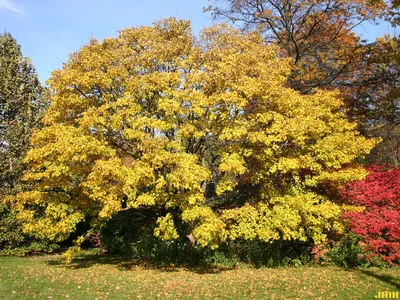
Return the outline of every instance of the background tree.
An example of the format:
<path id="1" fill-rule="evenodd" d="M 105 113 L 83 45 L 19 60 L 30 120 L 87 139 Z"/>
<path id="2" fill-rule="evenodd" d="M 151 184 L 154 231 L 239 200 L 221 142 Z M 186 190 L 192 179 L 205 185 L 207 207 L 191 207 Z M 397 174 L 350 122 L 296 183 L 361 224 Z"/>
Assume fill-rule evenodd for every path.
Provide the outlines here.
<path id="1" fill-rule="evenodd" d="M 289 78 L 289 86 L 304 93 L 309 93 L 314 88 L 329 88 L 341 86 L 351 80 L 351 72 L 357 68 L 357 63 L 361 60 L 360 38 L 355 34 L 354 29 L 365 21 L 372 21 L 386 13 L 386 5 L 384 1 L 346 0 L 325 1 L 269 0 L 212 0 L 213 6 L 208 7 L 205 11 L 211 11 L 214 18 L 231 21 L 244 29 L 259 29 L 265 40 L 278 45 L 282 50 L 282 55 L 292 58 L 295 67 Z"/>
<path id="2" fill-rule="evenodd" d="M 396 0 L 393 0 L 388 3 L 390 3 L 389 8 L 389 13 L 386 19 L 386 20 L 391 22 L 393 26 L 398 26 L 400 23 L 400 1 Z"/>
<path id="3" fill-rule="evenodd" d="M 360 72 L 356 75 L 357 80 L 345 91 L 348 105 L 349 105 L 349 115 L 351 119 L 356 120 L 359 124 L 359 129 L 364 135 L 372 137 L 382 137 L 383 141 L 375 148 L 370 157 L 372 161 L 398 167 L 400 160 L 400 88 L 399 84 L 400 80 L 400 42 L 398 38 L 386 36 L 378 39 L 373 43 L 368 46 L 368 51 L 365 51 L 365 59 Z"/>
<path id="4" fill-rule="evenodd" d="M 0 187 L 0 194 L 4 196 L 12 190 L 18 182 L 25 165 L 22 161 L 28 150 L 33 129 L 38 126 L 40 118 L 43 114 L 44 103 L 41 99 L 42 89 L 34 68 L 29 59 L 23 57 L 19 46 L 14 38 L 8 33 L 0 35 Z"/>
<path id="5" fill-rule="evenodd" d="M 52 101 L 44 119 L 45 127 L 33 134 L 32 147 L 27 156 L 29 171 L 24 178 L 32 184 L 32 190 L 17 194 L 15 207 L 26 224 L 25 230 L 57 241 L 65 240 L 82 220 L 90 218 L 92 227 L 99 226 L 122 210 L 153 207 L 158 215 L 154 234 L 161 239 L 176 239 L 179 235 L 176 224 L 184 224 L 200 245 L 214 247 L 228 239 L 293 240 L 312 240 L 316 243 L 323 241 L 329 233 L 342 231 L 341 215 L 348 208 L 333 202 L 321 188 L 327 185 L 337 186 L 365 176 L 364 169 L 349 164 L 356 158 L 364 155 L 378 142 L 359 136 L 354 124 L 348 122 L 342 110 L 342 102 L 336 93 L 319 91 L 306 96 L 284 86 L 290 70 L 290 61 L 280 58 L 277 46 L 266 44 L 257 32 L 243 33 L 224 24 L 205 29 L 198 40 L 192 36 L 189 22 L 166 19 L 152 26 L 122 30 L 118 38 L 106 39 L 101 43 L 93 40 L 70 58 L 62 70 L 54 71 L 49 81 Z M 252 194 L 243 194 L 241 187 L 251 186 Z M 347 169 L 339 171 L 344 164 L 349 165 Z"/>
<path id="6" fill-rule="evenodd" d="M 21 190 L 20 178 L 27 165 L 23 161 L 29 148 L 31 135 L 34 129 L 38 127 L 46 105 L 42 98 L 43 91 L 34 68 L 29 59 L 22 56 L 21 49 L 14 38 L 8 33 L 0 34 L 0 254 L 24 254 L 29 251 L 40 250 L 49 250 L 48 245 L 36 241 L 22 232 L 22 226 L 20 221 L 16 219 L 15 212 L 11 209 L 10 204 L 5 202 L 5 197 Z"/>

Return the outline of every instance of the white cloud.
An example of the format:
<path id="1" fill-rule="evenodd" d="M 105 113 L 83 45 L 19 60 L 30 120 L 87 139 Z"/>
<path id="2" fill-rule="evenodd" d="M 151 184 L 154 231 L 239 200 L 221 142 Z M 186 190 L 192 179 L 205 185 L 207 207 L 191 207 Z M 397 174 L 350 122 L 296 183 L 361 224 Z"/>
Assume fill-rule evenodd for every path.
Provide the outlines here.
<path id="1" fill-rule="evenodd" d="M 22 13 L 22 11 L 15 6 L 11 0 L 0 0 L 0 8 L 2 8 L 7 9 L 16 13 Z"/>
<path id="2" fill-rule="evenodd" d="M 60 34 L 61 37 L 65 37 L 69 35 L 70 33 L 70 31 L 66 31 Z"/>

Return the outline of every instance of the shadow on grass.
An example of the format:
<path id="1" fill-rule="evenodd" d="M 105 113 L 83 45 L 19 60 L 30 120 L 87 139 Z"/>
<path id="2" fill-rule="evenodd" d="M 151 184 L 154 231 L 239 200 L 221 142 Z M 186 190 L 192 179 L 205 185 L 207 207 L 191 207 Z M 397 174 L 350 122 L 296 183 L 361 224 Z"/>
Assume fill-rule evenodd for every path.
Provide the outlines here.
<path id="1" fill-rule="evenodd" d="M 198 265 L 182 264 L 178 265 L 168 264 L 157 264 L 130 258 L 131 257 L 112 255 L 99 255 L 97 254 L 93 255 L 91 254 L 75 258 L 72 262 L 68 264 L 62 261 L 61 258 L 47 261 L 47 264 L 55 266 L 63 266 L 69 269 L 80 269 L 89 268 L 98 265 L 114 265 L 121 271 L 133 269 L 137 267 L 147 270 L 156 270 L 164 272 L 178 272 L 183 270 L 199 274 L 213 274 L 231 270 L 235 267 L 230 267 L 210 265 Z"/>
<path id="2" fill-rule="evenodd" d="M 388 275 L 381 275 L 369 270 L 357 270 L 357 272 L 361 273 L 367 276 L 372 277 L 381 281 L 387 283 L 391 285 L 397 289 L 400 289 L 400 284 L 399 280 L 392 276 Z"/>

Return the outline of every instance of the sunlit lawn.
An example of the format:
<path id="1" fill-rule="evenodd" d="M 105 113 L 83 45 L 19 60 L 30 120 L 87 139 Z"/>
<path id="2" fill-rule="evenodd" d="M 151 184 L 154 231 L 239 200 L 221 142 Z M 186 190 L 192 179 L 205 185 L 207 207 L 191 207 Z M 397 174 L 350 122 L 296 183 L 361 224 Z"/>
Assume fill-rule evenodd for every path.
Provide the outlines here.
<path id="1" fill-rule="evenodd" d="M 262 268 L 257 269 L 250 266 L 239 266 L 234 269 L 211 267 L 155 267 L 135 264 L 121 258 L 102 256 L 89 256 L 80 259 L 69 265 L 61 264 L 58 256 L 42 256 L 28 258 L 0 257 L 0 299 L 30 299 L 34 298 L 47 299 L 135 299 L 162 298 L 177 299 L 181 298 L 192 299 L 306 299 L 372 299 L 378 291 L 400 291 L 400 268 L 363 270 L 357 269 L 346 270 L 334 267 L 315 267 L 281 268 L 274 269 Z"/>

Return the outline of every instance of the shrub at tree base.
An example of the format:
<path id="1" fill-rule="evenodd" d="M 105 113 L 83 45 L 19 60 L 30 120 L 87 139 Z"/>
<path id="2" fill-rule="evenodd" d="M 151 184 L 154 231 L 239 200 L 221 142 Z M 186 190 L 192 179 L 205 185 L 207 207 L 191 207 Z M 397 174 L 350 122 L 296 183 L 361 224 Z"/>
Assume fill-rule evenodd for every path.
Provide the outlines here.
<path id="1" fill-rule="evenodd" d="M 0 255 L 12 255 L 23 256 L 35 252 L 52 252 L 58 248 L 57 244 L 49 242 L 45 240 L 40 240 L 36 239 L 32 236 L 24 234 L 22 230 L 23 226 L 20 221 L 16 217 L 15 212 L 11 211 L 9 205 L 5 204 L 0 204 Z"/>
<path id="2" fill-rule="evenodd" d="M 179 239 L 163 241 L 153 235 L 156 224 L 156 210 L 152 207 L 140 209 L 130 209 L 119 212 L 103 226 L 99 234 L 94 237 L 94 243 L 111 254 L 125 255 L 130 258 L 155 264 L 185 264 L 222 265 L 230 267 L 235 266 L 239 261 L 253 264 L 257 266 L 263 266 L 274 267 L 286 265 L 302 265 L 312 260 L 310 243 L 295 241 L 276 241 L 269 243 L 256 240 L 250 241 L 239 239 L 220 245 L 218 249 L 211 249 L 189 244 L 184 234 L 185 230 L 185 224 L 177 224 L 177 231 L 180 236 Z"/>
<path id="3" fill-rule="evenodd" d="M 367 250 L 372 250 L 372 255 L 366 259 L 376 256 L 392 264 L 400 261 L 400 170 L 385 168 L 381 166 L 373 166 L 369 169 L 370 173 L 364 180 L 348 183 L 342 190 L 342 195 L 352 204 L 364 206 L 365 210 L 362 212 L 349 212 L 344 215 L 349 223 L 349 230 L 362 237 L 362 241 L 365 243 L 364 248 Z"/>
<path id="4" fill-rule="evenodd" d="M 234 239 L 273 241 L 290 240 L 322 242 L 332 233 L 343 232 L 344 226 L 340 216 L 351 207 L 338 204 L 319 191 L 326 185 L 339 186 L 353 180 L 365 178 L 366 173 L 362 167 L 349 165 L 355 158 L 366 155 L 377 142 L 360 136 L 352 123 L 348 122 L 342 108 L 342 102 L 334 92 L 315 91 L 312 95 L 302 95 L 284 86 L 292 62 L 288 59 L 280 59 L 278 47 L 264 43 L 257 33 L 244 34 L 225 25 L 219 25 L 204 30 L 198 39 L 192 36 L 189 22 L 170 19 L 158 22 L 152 26 L 122 30 L 119 37 L 98 42 L 93 40 L 70 58 L 62 70 L 54 71 L 49 82 L 53 99 L 44 119 L 44 128 L 35 132 L 27 159 L 29 171 L 24 178 L 33 186 L 32 190 L 18 194 L 15 200 L 19 218 L 25 222 L 25 231 L 57 241 L 65 240 L 82 220 L 90 218 L 92 227 L 101 227 L 117 213 L 124 210 L 151 207 L 157 208 L 154 235 L 162 240 L 172 240 L 190 234 L 199 246 L 213 248 Z M 185 224 L 186 232 L 179 232 L 180 224 Z"/>

